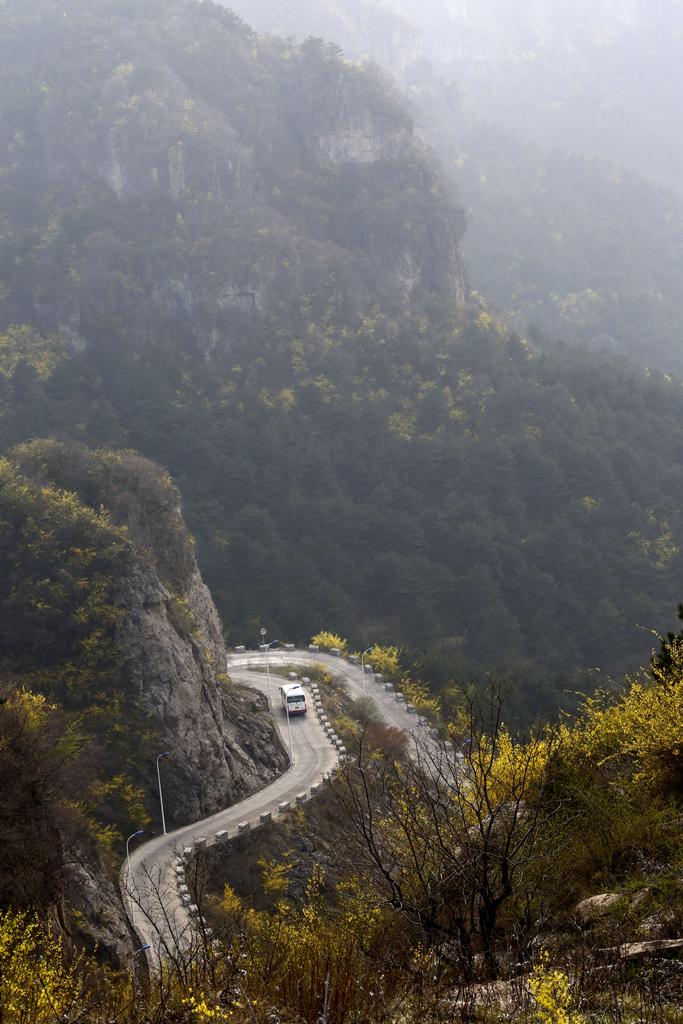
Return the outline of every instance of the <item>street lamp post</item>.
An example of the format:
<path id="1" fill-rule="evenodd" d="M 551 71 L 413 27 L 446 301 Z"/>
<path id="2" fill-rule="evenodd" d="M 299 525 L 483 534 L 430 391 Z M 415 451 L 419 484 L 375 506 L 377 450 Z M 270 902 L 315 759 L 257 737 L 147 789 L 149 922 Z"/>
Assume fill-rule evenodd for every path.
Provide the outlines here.
<path id="1" fill-rule="evenodd" d="M 365 676 L 364 667 L 364 660 L 365 656 L 373 650 L 373 646 L 369 646 L 361 655 L 361 665 L 362 683 L 363 697 L 365 700 L 366 694 Z"/>
<path id="2" fill-rule="evenodd" d="M 293 749 L 290 719 L 289 705 L 290 704 L 286 703 L 286 711 L 288 731 L 289 744 L 290 754 L 290 765 L 294 765 Z"/>
<path id="3" fill-rule="evenodd" d="M 133 961 L 140 953 L 147 952 L 151 947 L 149 943 L 145 943 L 128 956 L 132 964 L 131 971 L 131 978 L 134 1000 L 137 999 L 136 982 L 136 967 Z"/>
<path id="4" fill-rule="evenodd" d="M 135 903 L 131 895 L 131 877 L 130 854 L 129 845 L 131 840 L 136 837 L 144 834 L 144 830 L 138 830 L 129 836 L 126 842 L 127 872 L 127 885 L 129 896 L 131 899 L 131 904 L 132 910 L 131 919 L 133 927 L 135 927 Z"/>
<path id="5" fill-rule="evenodd" d="M 161 815 L 163 835 L 167 834 L 165 818 L 163 798 L 159 763 L 161 758 L 170 757 L 172 752 L 166 751 L 159 754 L 156 759 L 156 767 L 158 782 L 159 795 Z"/>
<path id="6" fill-rule="evenodd" d="M 269 652 L 271 647 L 279 643 L 279 640 L 275 640 L 268 643 L 263 642 L 262 647 L 265 651 L 266 661 L 266 667 L 268 691 L 268 705 L 270 710 L 272 711 L 272 703 L 271 680 L 269 665 Z M 264 638 L 267 632 L 266 628 L 262 627 L 260 631 L 262 637 Z"/>

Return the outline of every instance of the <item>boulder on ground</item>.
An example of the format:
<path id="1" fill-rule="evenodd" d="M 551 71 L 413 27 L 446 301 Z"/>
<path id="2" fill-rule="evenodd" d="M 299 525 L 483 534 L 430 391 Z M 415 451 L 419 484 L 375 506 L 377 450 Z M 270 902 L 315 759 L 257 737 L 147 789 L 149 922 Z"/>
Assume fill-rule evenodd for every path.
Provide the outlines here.
<path id="1" fill-rule="evenodd" d="M 606 915 L 616 904 L 622 900 L 622 896 L 617 893 L 602 893 L 583 900 L 576 906 L 575 911 L 578 916 L 585 922 L 590 922 Z"/>
<path id="2" fill-rule="evenodd" d="M 624 944 L 619 947 L 619 955 L 622 960 L 632 961 L 654 956 L 659 957 L 678 957 L 683 956 L 683 938 L 667 940 L 666 939 Z"/>
<path id="3" fill-rule="evenodd" d="M 661 910 L 644 918 L 639 925 L 638 930 L 643 939 L 652 940 L 664 938 L 667 931 L 669 931 L 675 926 L 676 918 L 675 912 L 671 910 Z"/>

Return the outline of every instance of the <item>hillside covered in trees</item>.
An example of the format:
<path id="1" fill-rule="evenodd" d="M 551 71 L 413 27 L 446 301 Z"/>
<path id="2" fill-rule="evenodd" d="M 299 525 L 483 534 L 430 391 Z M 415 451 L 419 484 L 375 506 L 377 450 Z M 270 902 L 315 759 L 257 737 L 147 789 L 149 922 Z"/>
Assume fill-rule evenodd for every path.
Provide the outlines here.
<path id="1" fill-rule="evenodd" d="M 464 112 L 434 35 L 429 63 L 419 63 L 418 4 L 329 0 L 315 14 L 343 25 L 349 48 L 372 26 L 384 63 L 400 70 L 407 100 L 382 72 L 321 41 L 262 36 L 224 6 L 203 0 L 6 0 L 0 3 L 0 580 L 0 1021 L 12 1024 L 446 1024 L 506 1019 L 526 1024 L 672 1024 L 680 1015 L 683 635 L 670 629 L 683 575 L 683 384 L 600 348 L 635 352 L 648 336 L 663 366 L 677 347 L 678 202 L 631 171 L 616 180 L 601 158 L 552 155 L 532 131 L 504 137 L 479 119 L 463 120 L 457 146 L 442 127 Z M 226 858 L 183 856 L 196 925 L 160 973 L 147 976 L 117 888 L 126 835 L 159 833 L 156 768 L 163 761 L 169 828 L 201 819 L 266 785 L 288 762 L 263 698 L 226 677 L 226 643 L 258 643 L 263 624 L 269 637 L 303 641 L 331 629 L 349 638 L 430 718 L 423 747 L 383 725 L 371 701 L 346 698 L 323 665 L 310 669 L 349 753 L 316 804 L 239 840 Z M 414 122 L 432 112 L 433 143 L 483 211 L 471 250 L 521 329 L 507 327 L 466 281 L 463 204 Z M 455 0 L 428 3 L 433 26 L 463 25 L 473 46 L 494 29 Z M 527 4 L 528 24 L 544 30 L 529 53 L 546 66 L 556 33 L 538 4 Z M 593 351 L 557 343 L 523 323 L 528 314 L 594 341 Z M 622 249 L 636 227 L 645 268 L 605 239 L 625 208 Z M 496 54 L 506 53 L 510 20 L 501 16 Z M 593 12 L 598 36 L 613 5 L 606 0 Z M 312 8 L 298 0 L 288 14 L 302 18 Z M 513 80 L 531 91 L 523 66 Z"/>
<path id="2" fill-rule="evenodd" d="M 425 151 L 411 134 L 409 115 L 376 73 L 344 63 L 335 51 L 312 41 L 300 47 L 256 36 L 231 14 L 212 4 L 120 8 L 101 0 L 87 7 L 40 1 L 3 6 L 3 234 L 2 447 L 45 435 L 134 449 L 166 466 L 180 486 L 202 566 L 231 641 L 252 640 L 264 620 L 275 634 L 304 639 L 325 624 L 353 637 L 402 642 L 417 651 L 436 685 L 485 667 L 513 672 L 525 692 L 521 714 L 549 707 L 591 667 L 617 672 L 648 657 L 651 627 L 665 627 L 679 596 L 682 486 L 678 440 L 682 398 L 678 382 L 502 329 L 482 303 L 465 300 L 459 242 L 463 219 Z"/>
<path id="3" fill-rule="evenodd" d="M 215 609 L 198 573 L 192 544 L 179 511 L 179 495 L 165 472 L 133 452 L 97 451 L 47 440 L 21 445 L 0 458 L 0 639 L 0 770 L 5 784 L 0 819 L 4 839 L 0 853 L 0 907 L 51 909 L 63 929 L 110 958 L 122 959 L 130 942 L 114 880 L 124 836 L 142 826 L 157 832 L 154 759 L 161 750 L 172 747 L 174 757 L 165 770 L 170 826 L 197 819 L 266 784 L 287 761 L 271 724 L 253 698 L 230 686 L 224 672 L 225 652 Z"/>

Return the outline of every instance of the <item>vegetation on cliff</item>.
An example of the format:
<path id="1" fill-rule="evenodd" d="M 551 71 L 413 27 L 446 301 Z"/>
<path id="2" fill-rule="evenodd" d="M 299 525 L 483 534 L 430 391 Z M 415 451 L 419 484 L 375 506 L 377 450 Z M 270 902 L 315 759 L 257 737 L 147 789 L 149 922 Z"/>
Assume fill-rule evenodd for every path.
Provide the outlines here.
<path id="1" fill-rule="evenodd" d="M 557 702 L 557 694 L 589 666 L 617 673 L 647 656 L 649 626 L 665 622 L 679 595 L 682 482 L 676 443 L 682 403 L 679 384 L 596 355 L 577 354 L 507 332 L 476 302 L 463 311 L 459 242 L 463 220 L 410 130 L 410 117 L 376 72 L 344 62 L 335 50 L 312 41 L 299 46 L 257 36 L 233 15 L 211 4 L 116 8 L 102 0 L 84 10 L 43 1 L 2 7 L 4 67 L 21 60 L 24 78 L 9 75 L 3 98 L 3 242 L 8 268 L 1 318 L 34 324 L 5 330 L 1 348 L 0 445 L 4 450 L 41 435 L 137 450 L 168 468 L 182 489 L 201 564 L 232 641 L 251 640 L 265 618 L 274 632 L 302 638 L 331 621 L 358 643 L 399 637 L 426 656 L 422 676 L 441 686 L 479 667 L 502 666 L 522 679 L 528 713 Z"/>
<path id="2" fill-rule="evenodd" d="M 99 858 L 116 874 L 122 836 L 148 822 L 154 755 L 168 739 L 169 722 L 179 702 L 201 729 L 207 750 L 186 737 L 183 723 L 174 723 L 176 758 L 167 773 L 171 821 L 187 813 L 184 791 L 212 767 L 212 784 L 199 809 L 254 785 L 253 774 L 266 778 L 280 752 L 268 725 L 263 726 L 247 711 L 241 729 L 222 721 L 221 701 L 240 700 L 221 691 L 222 648 L 217 617 L 208 597 L 200 609 L 207 622 L 196 622 L 198 578 L 192 544 L 179 512 L 179 495 L 165 471 L 130 451 L 99 450 L 48 440 L 21 444 L 0 460 L 0 635 L 3 641 L 0 668 L 0 766 L 6 783 L 2 810 L 3 842 L 0 860 L 0 906 L 56 908 L 88 941 L 88 926 L 98 911 L 83 904 L 82 882 L 73 881 L 82 868 L 106 888 L 109 884 Z M 105 925 L 97 934 L 111 955 L 121 937 Z M 248 733 L 249 743 L 259 747 L 259 764 L 245 756 L 239 741 Z M 231 766 L 217 755 L 222 745 L 230 749 Z M 203 683 L 213 682 L 214 698 L 203 695 Z M 104 902 L 116 898 L 113 890 L 101 893 Z M 208 748 L 220 763 L 207 764 Z M 172 672 L 159 657 L 176 665 Z"/>
<path id="3" fill-rule="evenodd" d="M 16 766 L 5 765 L 16 786 L 16 799 L 4 805 L 14 824 L 7 834 L 17 834 L 16 850 L 3 846 L 2 868 L 6 883 L 3 904 L 14 889 L 14 902 L 27 883 L 20 849 L 31 849 L 35 871 L 54 898 L 61 891 L 65 838 L 85 826 L 101 839 L 106 850 L 117 835 L 114 828 L 147 821 L 140 781 L 147 760 L 144 750 L 155 734 L 155 725 L 141 709 L 127 676 L 128 653 L 119 640 L 129 612 L 124 595 L 127 580 L 139 558 L 154 559 L 154 546 L 145 544 L 151 527 L 159 538 L 164 532 L 160 496 L 169 482 L 153 465 L 129 453 L 98 452 L 51 442 L 35 442 L 19 447 L 0 462 L 0 570 L 4 583 L 0 606 L 3 706 L 0 712 L 7 739 L 2 756 Z M 55 869 L 47 869 L 35 851 L 45 841 L 45 855 L 55 859 Z M 29 811 L 32 803 L 45 821 L 37 824 Z M 169 553 L 161 543 L 156 549 L 167 559 Z M 148 507 L 134 493 L 144 493 Z"/>
<path id="4" fill-rule="evenodd" d="M 55 949 L 47 982 L 66 1020 L 234 1021 L 254 1024 L 365 1021 L 399 1022 L 491 1021 L 501 1019 L 528 1024 L 580 1024 L 617 1019 L 626 1024 L 670 1024 L 680 1011 L 683 976 L 674 949 L 683 919 L 680 844 L 683 664 L 680 645 L 667 644 L 665 669 L 657 660 L 636 680 L 627 680 L 621 694 L 590 700 L 574 720 L 525 735 L 510 733 L 501 716 L 500 693 L 492 690 L 487 701 L 475 697 L 449 728 L 454 751 L 426 749 L 416 761 L 377 727 L 362 734 L 351 757 L 332 780 L 321 803 L 270 830 L 233 841 L 225 866 L 234 875 L 240 857 L 259 858 L 264 892 L 256 899 L 211 881 L 220 863 L 200 859 L 188 876 L 194 897 L 214 930 L 200 924 L 193 943 L 148 987 L 125 976 L 95 979 L 94 966 Z M 0 956 L 13 941 L 17 952 L 13 969 L 2 974 L 4 1005 L 24 999 L 26 1024 L 43 1022 L 26 980 L 25 959 L 40 956 L 45 940 L 23 917 L 7 914 L 0 921 Z M 607 889 L 591 918 L 581 899 Z M 654 712 L 664 728 L 643 730 Z"/>

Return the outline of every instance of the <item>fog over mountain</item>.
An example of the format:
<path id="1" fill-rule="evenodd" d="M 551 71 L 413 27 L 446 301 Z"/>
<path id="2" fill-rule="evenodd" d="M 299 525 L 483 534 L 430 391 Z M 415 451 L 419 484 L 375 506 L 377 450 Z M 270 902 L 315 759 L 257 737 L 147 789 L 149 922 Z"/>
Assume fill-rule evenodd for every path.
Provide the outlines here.
<path id="1" fill-rule="evenodd" d="M 367 54 L 398 68 L 416 57 L 429 60 L 460 84 L 472 113 L 537 143 L 601 155 L 674 187 L 683 188 L 683 142 L 675 129 L 682 85 L 683 7 L 675 0 L 654 3 L 637 0 L 587 2 L 583 0 L 554 0 L 550 4 L 529 0 L 513 5 L 500 0 L 322 0 L 315 4 L 302 0 L 284 4 L 283 0 L 238 0 L 230 5 L 258 28 L 294 35 L 319 34 L 358 55 Z"/>
<path id="2" fill-rule="evenodd" d="M 212 0 L 0 0 L 0 1024 L 550 1024 L 674 1024 L 683 1007 L 683 631 L 683 431 L 683 221 L 679 100 L 683 92 L 680 4 L 423 0 L 235 0 L 236 10 Z"/>
<path id="3" fill-rule="evenodd" d="M 458 186 L 470 220 L 464 246 L 472 285 L 501 307 L 520 329 L 529 321 L 565 340 L 628 355 L 643 364 L 683 372 L 683 145 L 678 127 L 683 71 L 683 17 L 679 3 L 524 3 L 514 6 L 493 0 L 473 3 L 439 0 L 423 4 L 405 0 L 339 0 L 335 2 L 236 0 L 234 8 L 262 29 L 301 36 L 320 35 L 341 45 L 350 57 L 370 57 L 389 69 L 413 103 L 418 128 L 440 155 L 449 176 Z"/>

